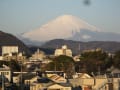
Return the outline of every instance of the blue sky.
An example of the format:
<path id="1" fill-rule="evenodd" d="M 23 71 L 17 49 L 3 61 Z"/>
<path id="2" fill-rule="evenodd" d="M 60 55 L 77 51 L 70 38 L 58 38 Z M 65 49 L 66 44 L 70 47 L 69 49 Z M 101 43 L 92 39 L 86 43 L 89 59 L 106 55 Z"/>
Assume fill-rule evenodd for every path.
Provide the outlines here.
<path id="1" fill-rule="evenodd" d="M 103 31 L 107 32 L 111 32 L 120 33 L 120 0 L 91 0 L 91 4 L 90 5 L 86 5 L 82 2 L 85 0 L 0 0 L 0 30 L 4 31 L 5 32 L 16 34 L 18 34 L 33 30 L 50 21 L 59 16 L 66 14 L 73 15 L 78 17 L 95 26 L 99 28 Z"/>

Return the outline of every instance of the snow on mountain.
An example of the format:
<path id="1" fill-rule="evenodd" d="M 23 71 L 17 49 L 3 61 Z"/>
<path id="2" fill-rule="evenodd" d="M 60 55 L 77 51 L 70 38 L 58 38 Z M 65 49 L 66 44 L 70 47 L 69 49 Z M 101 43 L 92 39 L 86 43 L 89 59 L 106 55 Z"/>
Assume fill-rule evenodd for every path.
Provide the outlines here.
<path id="1" fill-rule="evenodd" d="M 89 30 L 97 32 L 99 32 L 99 30 L 95 27 L 87 23 L 79 18 L 76 17 L 71 15 L 62 15 L 64 16 L 60 16 L 56 18 L 57 19 L 51 21 L 37 29 L 23 34 L 22 36 L 25 38 L 27 38 L 31 40 L 40 41 L 46 41 L 54 39 L 67 39 L 73 37 L 76 33 L 80 33 L 80 32 L 82 29 Z M 83 35 L 83 38 L 87 39 L 88 38 L 91 36 L 87 35 Z"/>
<path id="2" fill-rule="evenodd" d="M 120 34 L 118 33 L 105 32 L 101 31 L 95 27 L 91 25 L 77 17 L 70 15 L 62 15 L 64 16 L 60 16 L 44 25 L 37 29 L 29 32 L 27 32 L 23 34 L 22 33 L 22 37 L 28 39 L 27 42 L 29 41 L 44 42 L 55 39 L 63 39 L 79 41 L 79 40 L 82 41 L 120 41 Z M 24 42 L 26 42 L 25 40 Z"/>

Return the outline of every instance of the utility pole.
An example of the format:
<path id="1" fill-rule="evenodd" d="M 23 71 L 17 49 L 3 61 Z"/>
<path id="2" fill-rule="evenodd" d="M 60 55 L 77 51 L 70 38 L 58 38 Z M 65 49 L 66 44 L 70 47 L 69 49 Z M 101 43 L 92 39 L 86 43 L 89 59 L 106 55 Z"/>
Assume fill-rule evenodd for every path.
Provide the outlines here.
<path id="1" fill-rule="evenodd" d="M 56 71 L 56 61 L 55 59 L 55 64 L 54 71 Z"/>
<path id="2" fill-rule="evenodd" d="M 20 81 L 21 83 L 20 84 L 21 90 L 23 90 L 23 81 L 22 83 L 23 79 L 23 65 L 24 59 L 22 59 L 21 62 L 21 76 Z M 25 53 L 23 50 L 23 57 Z"/>
<path id="3" fill-rule="evenodd" d="M 24 62 L 21 62 L 21 73 L 20 84 L 21 90 L 23 90 L 22 79 L 22 71 L 23 73 L 22 67 L 22 63 Z"/>
<path id="4" fill-rule="evenodd" d="M 4 71 L 2 74 L 2 90 L 5 90 L 4 83 Z"/>

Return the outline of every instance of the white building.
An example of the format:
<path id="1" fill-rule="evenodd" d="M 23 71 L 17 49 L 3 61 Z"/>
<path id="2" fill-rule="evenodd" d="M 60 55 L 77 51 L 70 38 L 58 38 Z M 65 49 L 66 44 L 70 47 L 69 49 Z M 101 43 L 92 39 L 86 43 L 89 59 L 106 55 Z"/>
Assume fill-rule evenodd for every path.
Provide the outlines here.
<path id="1" fill-rule="evenodd" d="M 18 46 L 2 46 L 2 55 L 7 54 L 14 53 L 18 53 Z"/>
<path id="2" fill-rule="evenodd" d="M 63 45 L 61 49 L 56 49 L 55 52 L 55 56 L 64 55 L 72 57 L 72 53 L 71 49 L 68 49 L 67 45 Z"/>
<path id="3" fill-rule="evenodd" d="M 3 56 L 0 56 L 0 60 L 3 60 Z"/>
<path id="4" fill-rule="evenodd" d="M 38 48 L 37 51 L 32 55 L 33 56 L 29 58 L 32 60 L 38 60 L 43 61 L 45 57 L 46 57 L 44 52 L 39 50 Z"/>
<path id="5" fill-rule="evenodd" d="M 20 75 L 14 75 L 16 76 L 12 76 L 13 80 L 13 83 L 19 84 L 20 82 Z"/>
<path id="6" fill-rule="evenodd" d="M 9 80 L 10 83 L 11 81 L 11 72 L 10 68 L 4 65 L 5 67 L 4 68 L 0 68 L 0 73 L 1 77 L 2 75 Z"/>

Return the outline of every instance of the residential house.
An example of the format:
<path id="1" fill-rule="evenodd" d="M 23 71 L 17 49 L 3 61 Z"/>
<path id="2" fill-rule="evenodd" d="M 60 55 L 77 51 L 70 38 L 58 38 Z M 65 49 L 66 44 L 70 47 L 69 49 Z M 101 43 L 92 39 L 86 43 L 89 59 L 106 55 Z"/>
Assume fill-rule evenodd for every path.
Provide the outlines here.
<path id="1" fill-rule="evenodd" d="M 12 79 L 11 80 L 12 76 L 11 77 L 12 73 L 11 75 L 11 69 L 5 65 L 3 65 L 3 68 L 0 68 L 0 73 L 1 77 L 2 75 L 6 78 L 7 78 L 10 83 Z"/>
<path id="2" fill-rule="evenodd" d="M 57 74 L 50 74 L 46 76 L 48 77 L 48 78 L 53 81 L 57 83 L 66 83 L 67 81 L 65 78 Z"/>
<path id="3" fill-rule="evenodd" d="M 60 84 L 51 82 L 49 83 L 34 83 L 31 85 L 30 86 L 30 90 L 71 90 L 71 86 L 68 84 Z"/>
<path id="4" fill-rule="evenodd" d="M 81 86 L 82 90 L 109 90 L 108 83 L 108 79 L 105 77 L 92 77 L 87 74 L 83 73 L 84 74 L 79 73 L 81 74 L 78 74 L 78 76 L 72 79 L 69 79 L 69 81 L 72 85 L 72 87 L 76 87 Z"/>
<path id="5" fill-rule="evenodd" d="M 63 84 L 59 83 L 61 84 L 56 83 L 55 84 L 48 86 L 47 90 L 71 90 L 71 88 L 70 84 L 66 83 L 61 83 Z"/>

